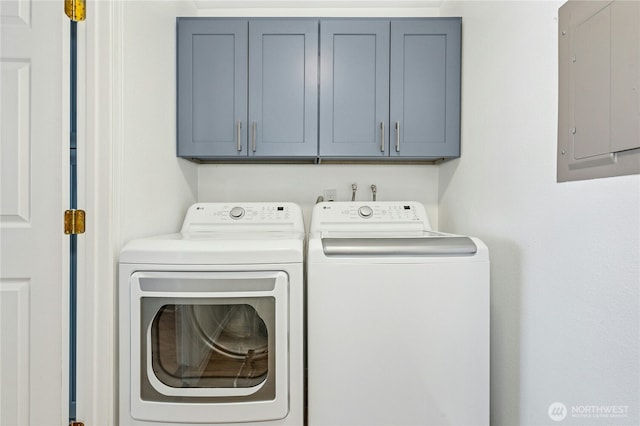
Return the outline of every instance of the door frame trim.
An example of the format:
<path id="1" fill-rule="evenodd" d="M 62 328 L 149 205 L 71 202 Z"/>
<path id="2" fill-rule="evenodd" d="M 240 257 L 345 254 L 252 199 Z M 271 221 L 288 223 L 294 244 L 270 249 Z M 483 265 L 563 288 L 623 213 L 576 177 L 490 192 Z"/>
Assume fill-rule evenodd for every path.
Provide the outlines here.
<path id="1" fill-rule="evenodd" d="M 124 134 L 122 113 L 124 109 L 123 83 L 124 8 L 123 1 L 93 2 L 87 9 L 87 19 L 78 26 L 78 205 L 87 211 L 86 223 L 87 231 L 78 241 L 78 294 L 77 323 L 82 324 L 77 333 L 77 419 L 87 424 L 117 424 L 117 418 L 117 337 L 116 332 L 117 258 L 121 242 L 119 209 L 123 185 L 121 170 Z"/>

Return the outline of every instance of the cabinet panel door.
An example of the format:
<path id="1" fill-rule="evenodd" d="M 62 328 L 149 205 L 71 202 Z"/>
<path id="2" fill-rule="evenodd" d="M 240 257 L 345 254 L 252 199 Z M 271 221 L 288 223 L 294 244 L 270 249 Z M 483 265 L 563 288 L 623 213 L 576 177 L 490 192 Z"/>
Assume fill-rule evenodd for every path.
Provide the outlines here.
<path id="1" fill-rule="evenodd" d="M 459 18 L 445 18 L 424 20 L 391 20 L 391 62 L 390 117 L 391 157 L 459 157 L 460 125 L 460 32 L 461 23 Z"/>
<path id="2" fill-rule="evenodd" d="M 177 70 L 178 76 L 178 110 L 177 114 L 178 128 L 178 156 L 189 157 L 235 157 L 248 155 L 246 142 L 248 44 L 247 39 L 247 20 L 229 20 L 178 18 Z"/>
<path id="3" fill-rule="evenodd" d="M 389 20 L 364 20 L 346 19 L 344 20 L 323 20 L 320 24 L 321 43 L 320 108 L 320 156 L 383 157 L 388 156 L 389 80 Z"/>
<path id="4" fill-rule="evenodd" d="M 279 20 L 249 21 L 249 155 L 260 157 L 281 157 L 304 156 L 315 157 L 317 153 L 317 108 L 318 90 L 317 85 L 318 41 L 318 20 Z"/>

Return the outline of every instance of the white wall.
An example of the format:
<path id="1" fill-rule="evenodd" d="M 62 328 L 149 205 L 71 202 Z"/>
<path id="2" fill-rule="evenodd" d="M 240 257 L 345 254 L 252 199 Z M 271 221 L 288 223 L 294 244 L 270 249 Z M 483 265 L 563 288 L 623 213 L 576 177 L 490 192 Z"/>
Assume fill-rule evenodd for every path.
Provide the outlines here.
<path id="1" fill-rule="evenodd" d="M 310 213 L 318 195 L 323 194 L 323 189 L 336 189 L 338 202 L 351 200 L 351 183 L 357 183 L 358 187 L 356 200 L 372 200 L 371 184 L 376 184 L 378 201 L 415 200 L 422 202 L 425 206 L 433 227 L 437 227 L 438 167 L 433 165 L 335 165 L 331 164 L 311 165 L 292 164 L 272 165 L 235 165 L 214 164 L 200 166 L 198 176 L 198 200 L 203 201 L 291 201 L 300 204 L 305 215 L 305 223 L 308 227 L 310 220 Z"/>
<path id="2" fill-rule="evenodd" d="M 197 164 L 176 158 L 175 136 L 176 132 L 176 107 L 175 16 L 195 14 L 194 4 L 189 1 L 122 1 L 122 24 L 123 31 L 122 64 L 122 139 L 115 142 L 120 145 L 121 155 L 118 164 L 122 190 L 120 212 L 122 242 L 138 237 L 178 231 L 187 207 L 196 201 L 197 180 Z"/>
<path id="3" fill-rule="evenodd" d="M 270 0 L 234 0 L 230 1 L 210 0 L 195 0 L 199 8 L 197 15 L 202 16 L 248 17 L 361 17 L 415 17 L 438 16 L 441 0 L 394 0 L 280 0 L 276 1 Z"/>
<path id="4" fill-rule="evenodd" d="M 639 382 L 640 176 L 633 176 L 557 184 L 555 176 L 557 93 L 557 8 L 564 2 L 491 2 L 446 2 L 441 14 L 463 15 L 462 158 L 440 166 L 440 228 L 451 231 L 479 235 L 491 249 L 492 267 L 491 296 L 492 425 L 640 425 Z M 561 424 L 551 420 L 546 410 L 556 401 L 585 411 L 585 406 L 629 406 L 626 418 L 575 418 L 570 414 Z"/>

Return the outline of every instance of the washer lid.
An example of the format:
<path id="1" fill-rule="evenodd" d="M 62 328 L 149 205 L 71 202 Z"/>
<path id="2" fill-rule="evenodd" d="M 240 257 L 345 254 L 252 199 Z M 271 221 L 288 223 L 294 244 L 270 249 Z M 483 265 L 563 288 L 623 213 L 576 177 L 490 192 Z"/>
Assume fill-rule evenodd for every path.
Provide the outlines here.
<path id="1" fill-rule="evenodd" d="M 319 203 L 314 206 L 308 244 L 308 263 L 343 262 L 347 259 L 351 263 L 365 262 L 378 263 L 428 263 L 450 261 L 463 262 L 488 260 L 488 251 L 485 245 L 476 238 L 437 232 L 432 230 L 424 207 L 421 203 L 413 201 L 400 201 L 396 202 L 331 202 Z"/>
<path id="2" fill-rule="evenodd" d="M 414 238 L 406 237 L 380 238 L 364 237 L 322 237 L 322 245 L 324 254 L 328 256 L 471 256 L 477 252 L 477 247 L 471 238 L 463 236 L 454 236 L 442 234 L 431 233 L 432 235 Z"/>

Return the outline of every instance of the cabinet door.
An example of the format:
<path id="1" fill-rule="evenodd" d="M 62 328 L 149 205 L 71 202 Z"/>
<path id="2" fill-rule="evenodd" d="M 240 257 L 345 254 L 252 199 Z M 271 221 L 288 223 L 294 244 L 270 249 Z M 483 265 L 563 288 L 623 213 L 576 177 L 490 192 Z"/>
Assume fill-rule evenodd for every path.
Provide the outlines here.
<path id="1" fill-rule="evenodd" d="M 460 34 L 461 22 L 460 18 L 432 18 L 424 20 L 391 20 L 391 65 L 390 116 L 391 157 L 419 157 L 423 158 L 448 157 L 460 156 Z"/>
<path id="2" fill-rule="evenodd" d="M 247 113 L 248 25 L 247 20 L 179 18 L 177 22 L 178 41 L 177 50 L 177 140 L 178 157 L 235 157 L 247 155 L 246 136 L 247 125 L 246 121 Z"/>
<path id="3" fill-rule="evenodd" d="M 389 81 L 389 20 L 369 20 L 345 19 L 343 20 L 322 20 L 320 24 L 321 51 L 320 100 L 320 155 L 327 157 L 388 157 Z"/>
<path id="4" fill-rule="evenodd" d="M 264 157 L 298 157 L 302 156 L 315 157 L 317 153 L 317 108 L 318 90 L 317 86 L 318 52 L 318 20 L 265 20 L 249 21 L 249 121 L 247 130 L 249 135 L 249 156 Z"/>

